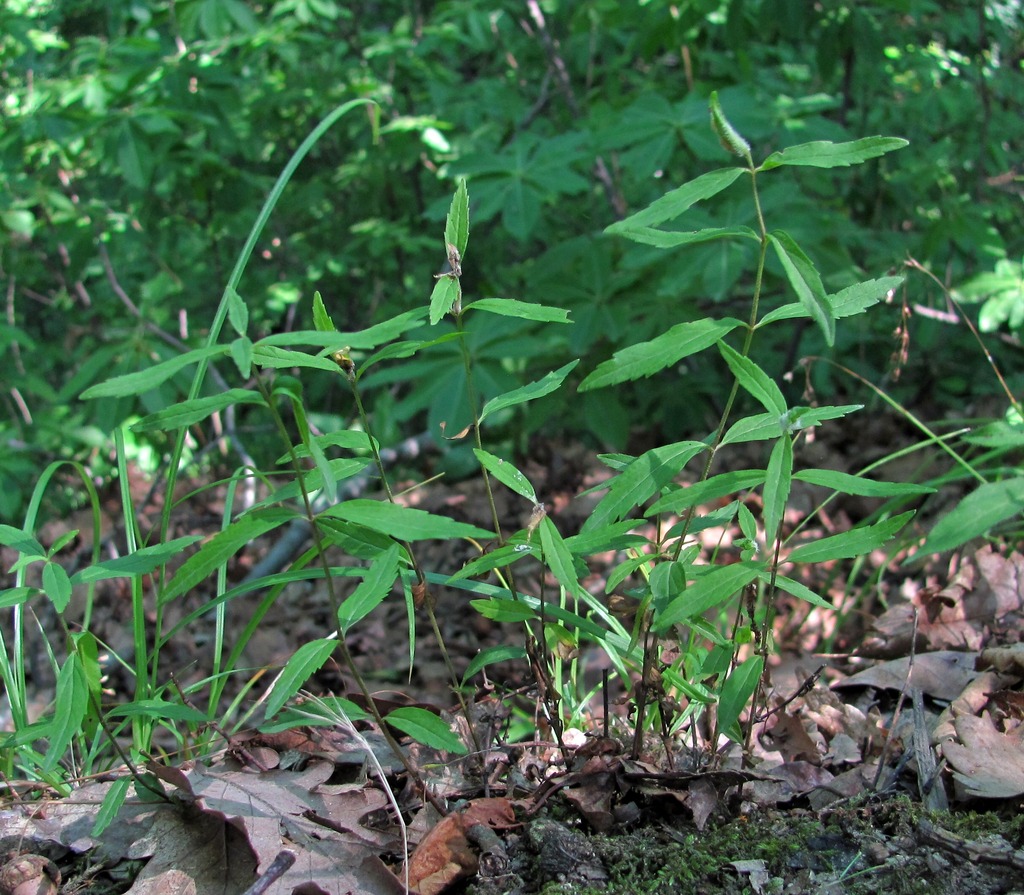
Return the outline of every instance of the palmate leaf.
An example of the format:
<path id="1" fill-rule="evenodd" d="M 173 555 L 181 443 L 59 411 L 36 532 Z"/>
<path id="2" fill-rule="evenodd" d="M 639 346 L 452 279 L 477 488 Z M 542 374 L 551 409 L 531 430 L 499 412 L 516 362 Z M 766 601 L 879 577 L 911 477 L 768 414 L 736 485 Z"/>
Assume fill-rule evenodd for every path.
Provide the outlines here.
<path id="1" fill-rule="evenodd" d="M 703 350 L 718 341 L 742 323 L 738 319 L 726 317 L 718 320 L 707 319 L 677 324 L 661 335 L 652 340 L 631 346 L 616 352 L 611 359 L 603 362 L 585 378 L 579 387 L 581 392 L 650 376 L 688 356 Z"/>
<path id="2" fill-rule="evenodd" d="M 877 136 L 872 136 L 849 142 L 835 143 L 828 141 L 816 141 L 798 145 L 773 153 L 762 164 L 758 170 L 765 171 L 784 165 L 807 166 L 822 168 L 830 168 L 854 165 L 904 147 L 908 145 L 908 141 L 900 138 Z"/>

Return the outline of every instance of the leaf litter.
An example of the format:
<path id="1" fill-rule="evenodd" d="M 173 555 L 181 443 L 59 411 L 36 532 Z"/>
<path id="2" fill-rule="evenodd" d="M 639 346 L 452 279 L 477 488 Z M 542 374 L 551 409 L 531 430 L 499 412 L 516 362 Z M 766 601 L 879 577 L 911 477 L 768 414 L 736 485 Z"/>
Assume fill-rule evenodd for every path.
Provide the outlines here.
<path id="1" fill-rule="evenodd" d="M 781 653 L 771 667 L 772 686 L 744 760 L 738 747 L 709 753 L 652 738 L 634 759 L 623 736 L 591 735 L 561 750 L 556 743 L 503 744 L 498 696 L 484 692 L 473 706 L 473 722 L 488 751 L 484 757 L 458 758 L 409 743 L 408 752 L 437 796 L 456 808 L 442 818 L 385 752 L 386 786 L 398 796 L 411 838 L 406 856 L 384 784 L 367 772 L 365 750 L 320 728 L 237 737 L 220 759 L 149 768 L 167 787 L 171 801 L 161 804 L 131 796 L 102 835 L 90 833 L 110 781 L 86 783 L 65 799 L 10 803 L 0 816 L 0 858 L 37 855 L 66 869 L 61 892 L 200 893 L 403 893 L 406 870 L 413 893 L 522 893 L 562 891 L 671 892 L 688 879 L 706 892 L 791 892 L 874 891 L 884 881 L 909 880 L 904 891 L 988 893 L 1006 891 L 1024 872 L 1024 829 L 1015 814 L 1024 791 L 1024 627 L 1024 558 L 987 547 L 961 561 L 944 584 L 904 579 L 904 596 L 879 614 L 851 654 L 827 657 L 819 678 L 815 655 Z M 492 632 L 482 627 L 465 639 L 470 647 Z M 455 719 L 452 726 L 469 742 L 465 720 Z"/>

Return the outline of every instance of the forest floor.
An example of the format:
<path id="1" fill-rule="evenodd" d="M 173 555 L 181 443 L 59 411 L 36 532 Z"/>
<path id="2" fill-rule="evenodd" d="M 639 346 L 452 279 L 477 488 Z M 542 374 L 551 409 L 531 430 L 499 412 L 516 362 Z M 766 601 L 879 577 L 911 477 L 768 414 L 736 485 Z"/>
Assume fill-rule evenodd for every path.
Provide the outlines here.
<path id="1" fill-rule="evenodd" d="M 523 661 L 490 668 L 483 683 L 467 694 L 468 720 L 455 707 L 443 654 L 423 617 L 417 619 L 412 657 L 406 604 L 388 601 L 354 629 L 347 643 L 379 704 L 427 706 L 482 749 L 462 758 L 408 742 L 405 756 L 449 814 L 442 818 L 373 730 L 312 727 L 292 732 L 259 728 L 259 694 L 297 646 L 331 631 L 329 603 L 317 582 L 294 583 L 270 606 L 246 646 L 231 731 L 198 731 L 165 743 L 147 767 L 174 796 L 168 804 L 131 797 L 102 836 L 91 834 L 103 799 L 117 773 L 85 781 L 67 797 L 9 782 L 0 817 L 0 858 L 37 888 L 15 889 L 0 871 L 0 893 L 182 894 L 405 892 L 405 875 L 421 895 L 568 893 L 868 893 L 1024 893 L 1024 725 L 1024 605 L 1024 557 L 986 547 L 944 564 L 905 564 L 905 556 L 872 555 L 853 572 L 837 565 L 804 582 L 834 603 L 833 613 L 784 600 L 775 619 L 769 692 L 746 745 L 705 742 L 706 726 L 633 740 L 628 692 L 601 689 L 603 659 L 596 649 L 579 656 L 583 676 L 594 695 L 577 730 L 518 740 L 516 724 L 537 716 L 537 686 Z M 590 505 L 575 496 L 600 480 L 602 465 L 592 453 L 574 445 L 540 445 L 523 464 L 563 535 L 577 531 Z M 442 640 L 459 676 L 483 647 L 522 643 L 522 632 L 469 611 L 463 592 L 438 588 L 435 611 Z M 215 629 L 206 616 L 183 628 L 159 653 L 167 681 L 186 693 L 211 673 Z M 441 481 L 412 492 L 414 505 L 488 527 L 480 484 Z M 131 656 L 130 595 L 111 582 L 90 626 L 114 655 Z M 898 432 L 860 433 L 806 446 L 808 464 L 855 471 L 871 458 L 845 456 L 845 443 L 884 444 L 890 450 Z M 223 492 L 208 492 L 175 517 L 175 535 L 218 530 Z M 872 507 L 850 500 L 818 513 L 808 536 L 832 535 L 861 519 Z M 449 543 L 425 542 L 423 567 L 451 574 L 473 554 L 455 555 Z M 331 662 L 306 689 L 353 698 L 357 687 Z M 41 709 L 54 697 L 40 635 L 30 673 Z M 166 608 L 165 631 L 211 597 L 198 591 Z M 254 595 L 231 606 L 230 631 L 241 631 L 261 605 Z M 128 672 L 112 663 L 105 687 L 114 699 L 132 691 Z M 526 525 L 529 508 L 503 499 L 498 509 L 509 528 Z M 255 542 L 229 573 L 237 583 L 270 545 Z M 795 492 L 791 525 L 816 507 L 818 494 Z M 614 557 L 593 565 L 587 589 L 599 594 Z M 74 528 L 89 529 L 72 516 L 49 525 L 43 544 Z M 707 546 L 728 546 L 726 532 L 707 530 Z M 54 619 L 40 615 L 41 634 L 58 637 Z M 401 809 L 404 825 L 396 824 L 392 798 Z M 155 525 L 158 505 L 141 514 Z M 430 470 L 408 471 L 410 485 Z"/>

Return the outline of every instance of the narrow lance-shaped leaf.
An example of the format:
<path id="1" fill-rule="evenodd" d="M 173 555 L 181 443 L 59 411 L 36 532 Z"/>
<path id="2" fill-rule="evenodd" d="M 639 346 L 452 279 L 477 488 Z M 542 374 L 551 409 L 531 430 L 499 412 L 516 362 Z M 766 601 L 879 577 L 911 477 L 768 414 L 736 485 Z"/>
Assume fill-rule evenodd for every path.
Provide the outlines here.
<path id="1" fill-rule="evenodd" d="M 1024 477 L 1018 476 L 1000 481 L 983 484 L 964 498 L 934 526 L 921 549 L 921 553 L 931 553 L 949 550 L 989 532 L 995 525 L 1024 513 Z"/>
<path id="2" fill-rule="evenodd" d="M 634 345 L 616 352 L 611 359 L 603 362 L 585 378 L 579 387 L 580 392 L 650 376 L 676 363 L 683 358 L 699 352 L 712 345 L 741 324 L 734 318 L 717 319 L 707 319 L 677 324 L 655 339 Z"/>
<path id="3" fill-rule="evenodd" d="M 230 389 L 218 394 L 177 403 L 147 416 L 129 427 L 133 432 L 143 432 L 157 430 L 167 431 L 189 426 L 204 420 L 213 414 L 235 404 L 265 404 L 264 399 L 258 391 L 247 389 Z"/>
<path id="4" fill-rule="evenodd" d="M 617 232 L 634 242 L 660 248 L 673 248 L 683 246 L 700 244 L 725 239 L 739 238 L 758 239 L 756 232 L 749 227 L 738 226 L 725 228 L 707 228 L 695 231 L 667 231 L 651 227 L 635 228 L 624 228 Z"/>
<path id="5" fill-rule="evenodd" d="M 775 248 L 788 279 L 808 313 L 822 331 L 829 346 L 833 346 L 835 339 L 835 321 L 831 306 L 826 295 L 819 275 L 813 264 L 789 235 L 780 231 L 769 235 L 769 239 Z"/>
<path id="6" fill-rule="evenodd" d="M 537 500 L 535 490 L 526 477 L 513 464 L 482 449 L 474 449 L 474 453 L 481 464 L 503 484 L 511 490 L 536 504 Z"/>
<path id="7" fill-rule="evenodd" d="M 741 168 L 727 168 L 708 172 L 670 191 L 657 199 L 644 209 L 622 220 L 609 225 L 604 232 L 611 234 L 624 235 L 631 231 L 655 227 L 660 224 L 678 217 L 696 203 L 711 197 L 728 187 L 745 171 Z"/>
<path id="8" fill-rule="evenodd" d="M 757 689 L 764 668 L 764 657 L 760 655 L 752 655 L 736 668 L 722 686 L 717 711 L 718 721 L 721 732 L 738 742 L 741 740 L 742 735 L 738 728 L 734 727 Z"/>
<path id="9" fill-rule="evenodd" d="M 861 556 L 884 545 L 899 531 L 914 514 L 912 510 L 871 525 L 855 528 L 833 536 L 809 542 L 796 547 L 789 555 L 788 561 L 815 563 Z"/>
<path id="10" fill-rule="evenodd" d="M 763 493 L 764 499 L 764 522 L 766 543 L 770 549 L 775 542 L 788 500 L 791 488 L 793 461 L 793 448 L 791 436 L 783 434 L 774 446 L 768 462 Z"/>
<path id="11" fill-rule="evenodd" d="M 228 303 L 228 320 L 238 336 L 246 336 L 249 314 L 248 308 L 241 296 L 235 289 L 229 287 L 225 291 L 224 296 Z"/>
<path id="12" fill-rule="evenodd" d="M 314 292 L 313 313 L 314 326 L 317 331 L 324 332 L 334 332 L 338 330 L 325 306 L 320 291 Z"/>
<path id="13" fill-rule="evenodd" d="M 724 341 L 720 341 L 717 346 L 742 387 L 752 395 L 770 412 L 784 414 L 787 409 L 787 403 L 777 383 L 752 360 L 736 351 Z"/>
<path id="14" fill-rule="evenodd" d="M 373 561 L 362 581 L 351 595 L 344 600 L 338 611 L 338 621 L 343 634 L 347 634 L 351 627 L 377 607 L 388 596 L 398 576 L 399 545 L 393 544 L 387 551 Z"/>
<path id="15" fill-rule="evenodd" d="M 365 499 L 355 499 L 343 502 L 324 511 L 321 515 L 350 521 L 403 540 L 445 539 L 450 538 L 493 538 L 493 533 L 472 525 L 421 510 L 384 501 Z"/>
<path id="16" fill-rule="evenodd" d="M 509 317 L 540 322 L 571 323 L 568 317 L 569 312 L 565 309 L 512 299 L 500 298 L 485 298 L 473 302 L 465 306 L 465 310 L 475 309 Z"/>
<path id="17" fill-rule="evenodd" d="M 828 141 L 818 141 L 801 144 L 771 154 L 762 164 L 758 170 L 765 171 L 784 165 L 809 166 L 823 168 L 828 168 L 854 165 L 904 147 L 908 145 L 908 141 L 901 138 L 877 136 L 872 136 L 849 142 L 835 143 Z"/>
<path id="18" fill-rule="evenodd" d="M 321 668 L 327 661 L 337 644 L 334 639 L 322 638 L 301 645 L 289 659 L 275 682 L 266 704 L 266 717 L 271 718 L 281 709 L 286 701 L 294 696 L 307 680 Z"/>
<path id="19" fill-rule="evenodd" d="M 409 706 L 395 709 L 385 716 L 386 722 L 409 736 L 414 740 L 430 748 L 457 754 L 464 754 L 468 751 L 466 746 L 443 720 L 435 714 L 422 708 Z"/>
<path id="20" fill-rule="evenodd" d="M 446 245 L 454 245 L 461 257 L 465 255 L 468 243 L 469 221 L 469 212 L 468 193 L 465 179 L 460 179 L 452 200 L 448 214 L 446 218 L 445 237 Z"/>
<path id="21" fill-rule="evenodd" d="M 484 405 L 480 415 L 480 423 L 489 415 L 503 409 L 521 404 L 544 396 L 556 390 L 562 383 L 567 376 L 578 364 L 580 360 L 574 360 L 558 369 L 549 373 L 540 380 L 521 387 L 491 399 Z"/>
<path id="22" fill-rule="evenodd" d="M 441 275 L 436 282 L 430 300 L 430 325 L 436 325 L 444 316 L 450 312 L 461 293 L 461 288 L 457 279 L 446 275 Z"/>
<path id="23" fill-rule="evenodd" d="M 194 350 L 138 371 L 115 377 L 87 389 L 79 396 L 85 400 L 106 397 L 121 397 L 143 393 L 158 387 L 168 379 L 182 370 L 201 361 L 228 353 L 228 347 L 219 345 Z"/>
<path id="24" fill-rule="evenodd" d="M 87 566 L 73 575 L 71 579 L 72 584 L 90 583 L 94 581 L 145 574 L 153 571 L 179 555 L 187 548 L 203 537 L 200 535 L 189 535 L 159 544 L 138 549 L 132 553 Z"/>
<path id="25" fill-rule="evenodd" d="M 653 630 L 663 632 L 675 624 L 700 616 L 709 609 L 733 597 L 758 576 L 759 566 L 743 562 L 714 568 L 692 584 L 669 604 L 661 614 L 654 619 Z"/>

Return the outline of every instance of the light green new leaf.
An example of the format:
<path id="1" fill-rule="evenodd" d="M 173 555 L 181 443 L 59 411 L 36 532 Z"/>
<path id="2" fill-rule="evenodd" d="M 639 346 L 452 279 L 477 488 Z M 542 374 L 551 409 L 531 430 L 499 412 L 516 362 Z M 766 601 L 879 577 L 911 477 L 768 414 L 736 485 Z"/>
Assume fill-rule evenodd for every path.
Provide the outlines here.
<path id="1" fill-rule="evenodd" d="M 469 561 L 459 570 L 449 577 L 448 583 L 482 575 L 495 569 L 508 566 L 521 559 L 538 556 L 539 550 L 535 545 L 520 542 L 507 544 L 485 553 Z"/>
<path id="2" fill-rule="evenodd" d="M 456 754 L 464 754 L 468 751 L 466 747 L 445 721 L 435 714 L 425 709 L 407 706 L 394 709 L 385 716 L 386 722 L 409 736 L 415 741 L 430 748 Z"/>
<path id="3" fill-rule="evenodd" d="M 883 498 L 934 493 L 935 489 L 929 486 L 912 483 L 884 482 L 827 469 L 808 469 L 796 473 L 794 477 L 799 480 L 814 485 L 828 488 L 841 493 L 864 497 Z"/>
<path id="4" fill-rule="evenodd" d="M 485 468 L 509 489 L 536 504 L 537 500 L 534 488 L 525 476 L 511 463 L 482 449 L 474 449 L 474 453 L 481 464 Z"/>
<path id="5" fill-rule="evenodd" d="M 510 599 L 491 598 L 489 599 L 471 600 L 470 604 L 476 612 L 486 618 L 503 623 L 517 623 L 538 618 L 538 613 L 536 609 L 524 602 Z"/>
<path id="6" fill-rule="evenodd" d="M 580 392 L 650 376 L 688 356 L 696 353 L 714 344 L 741 324 L 734 318 L 716 319 L 705 319 L 675 325 L 661 335 L 652 340 L 631 346 L 616 352 L 611 359 L 603 362 L 585 378 L 579 387 Z"/>
<path id="7" fill-rule="evenodd" d="M 742 740 L 742 733 L 734 727 L 757 689 L 764 668 L 764 656 L 752 655 L 736 668 L 723 684 L 719 697 L 717 713 L 719 728 L 721 732 L 738 742 Z"/>
<path id="8" fill-rule="evenodd" d="M 784 417 L 774 413 L 761 413 L 742 418 L 732 425 L 721 441 L 721 447 L 729 444 L 761 440 L 766 440 L 777 437 L 783 432 Z"/>
<path id="9" fill-rule="evenodd" d="M 771 154 L 763 163 L 758 170 L 765 171 L 784 165 L 809 166 L 821 168 L 830 168 L 854 165 L 904 147 L 908 145 L 908 141 L 900 138 L 874 136 L 843 143 L 834 143 L 830 141 L 818 141 L 801 144 Z"/>
<path id="10" fill-rule="evenodd" d="M 569 312 L 564 309 L 511 299 L 499 298 L 485 298 L 473 302 L 465 306 L 465 310 L 474 309 L 510 317 L 541 322 L 568 323 L 572 322 L 568 319 Z"/>
<path id="11" fill-rule="evenodd" d="M 443 274 L 437 280 L 430 299 L 430 325 L 436 325 L 444 316 L 450 312 L 461 292 L 461 288 L 457 279 Z"/>
<path id="12" fill-rule="evenodd" d="M 774 581 L 775 586 L 784 591 L 819 608 L 831 610 L 835 607 L 812 591 L 802 583 L 782 575 L 776 574 Z M 770 585 L 772 583 L 770 573 L 760 576 L 765 583 Z"/>
<path id="13" fill-rule="evenodd" d="M 192 425 L 233 404 L 265 404 L 263 397 L 258 391 L 247 389 L 231 389 L 218 394 L 177 403 L 147 416 L 129 427 L 133 432 L 142 432 L 156 430 L 171 430 Z"/>
<path id="14" fill-rule="evenodd" d="M 622 220 L 609 225 L 604 232 L 610 234 L 627 235 L 627 231 L 653 227 L 679 216 L 696 203 L 716 195 L 730 185 L 745 171 L 741 168 L 727 168 L 708 172 L 665 194 L 657 199 L 646 208 Z"/>
<path id="15" fill-rule="evenodd" d="M 314 326 L 317 331 L 324 332 L 336 332 L 337 328 L 334 323 L 324 303 L 320 291 L 314 292 L 313 313 Z"/>
<path id="16" fill-rule="evenodd" d="M 359 524 L 401 540 L 414 541 L 432 539 L 465 538 L 492 538 L 493 533 L 475 526 L 421 510 L 387 502 L 367 499 L 356 499 L 343 502 L 324 511 L 323 516 L 342 519 Z"/>
<path id="17" fill-rule="evenodd" d="M 158 387 L 168 379 L 184 369 L 201 361 L 226 354 L 229 350 L 227 346 L 212 346 L 204 348 L 195 349 L 142 370 L 118 376 L 84 390 L 80 396 L 84 400 L 107 397 L 121 397 L 140 394 Z"/>
<path id="18" fill-rule="evenodd" d="M 699 616 L 709 609 L 733 597 L 757 577 L 760 569 L 758 565 L 742 562 L 713 568 L 699 578 L 669 604 L 664 611 L 655 619 L 652 628 L 657 632 L 662 632 L 677 624 Z"/>
<path id="19" fill-rule="evenodd" d="M 267 700 L 265 712 L 267 719 L 272 718 L 284 705 L 286 701 L 293 697 L 309 678 L 323 667 L 337 646 L 337 641 L 330 638 L 321 638 L 301 645 L 289 659 L 281 673 L 276 680 Z"/>
<path id="20" fill-rule="evenodd" d="M 608 493 L 603 497 L 582 528 L 582 532 L 590 532 L 620 520 L 635 507 L 644 502 L 671 482 L 687 462 L 708 447 L 702 442 L 685 441 L 653 449 L 636 458 L 617 476 L 610 481 Z"/>
<path id="21" fill-rule="evenodd" d="M 763 491 L 765 539 L 770 548 L 775 542 L 791 490 L 793 462 L 793 446 L 791 436 L 783 435 L 773 447 L 767 467 L 765 484 Z"/>
<path id="22" fill-rule="evenodd" d="M 1024 513 L 1024 477 L 1019 476 L 996 482 L 984 483 L 965 497 L 933 527 L 921 548 L 921 553 L 938 553 L 958 547 L 972 539 L 989 533 L 993 527 L 1006 520 Z"/>
<path id="23" fill-rule="evenodd" d="M 558 369 L 549 373 L 539 380 L 495 397 L 485 403 L 479 419 L 480 423 L 489 415 L 503 409 L 527 402 L 544 396 L 558 389 L 566 377 L 578 364 L 580 360 L 574 360 Z"/>
<path id="24" fill-rule="evenodd" d="M 73 575 L 71 579 L 72 584 L 90 583 L 95 581 L 148 574 L 171 560 L 197 541 L 202 539 L 202 535 L 189 535 L 159 544 L 141 548 L 132 553 L 85 567 Z"/>
<path id="25" fill-rule="evenodd" d="M 460 256 L 464 256 L 468 245 L 469 215 L 468 193 L 465 179 L 460 179 L 451 203 L 446 220 L 445 233 L 445 242 L 456 247 Z"/>
<path id="26" fill-rule="evenodd" d="M 899 276 L 892 276 L 869 280 L 851 285 L 829 296 L 829 301 L 832 307 L 833 316 L 838 319 L 856 315 L 868 309 L 886 298 L 888 294 L 899 287 L 905 279 Z"/>
<path id="27" fill-rule="evenodd" d="M 855 528 L 830 537 L 816 540 L 798 546 L 788 556 L 788 561 L 813 563 L 852 558 L 864 555 L 882 546 L 892 538 L 914 514 L 912 510 L 871 525 Z"/>
<path id="28" fill-rule="evenodd" d="M 99 838 L 117 816 L 124 803 L 134 778 L 127 774 L 114 780 L 105 794 L 95 818 L 93 825 L 90 831 L 90 837 Z"/>
<path id="29" fill-rule="evenodd" d="M 338 611 L 338 622 L 343 634 L 347 634 L 351 627 L 375 609 L 390 593 L 399 573 L 399 545 L 393 544 L 388 550 L 372 562 L 362 581 L 351 595 L 344 600 Z"/>
<path id="30" fill-rule="evenodd" d="M 229 560 L 240 550 L 258 537 L 295 518 L 294 511 L 279 508 L 255 511 L 244 516 L 215 535 L 182 565 L 158 598 L 160 606 L 190 591 Z"/>
<path id="31" fill-rule="evenodd" d="M 781 230 L 769 236 L 791 285 L 810 316 L 821 329 L 829 346 L 834 345 L 835 335 L 835 321 L 831 305 L 826 295 L 819 275 L 813 264 L 790 236 Z"/>
<path id="32" fill-rule="evenodd" d="M 777 383 L 752 360 L 741 355 L 725 342 L 721 340 L 717 346 L 742 387 L 752 395 L 769 411 L 781 415 L 787 411 L 787 403 Z"/>
<path id="33" fill-rule="evenodd" d="M 763 483 L 766 475 L 765 470 L 755 469 L 751 470 L 738 470 L 717 475 L 702 482 L 686 486 L 665 495 L 652 505 L 646 515 L 650 516 L 665 512 L 678 513 L 692 506 L 716 502 L 721 497 L 746 491 Z"/>

